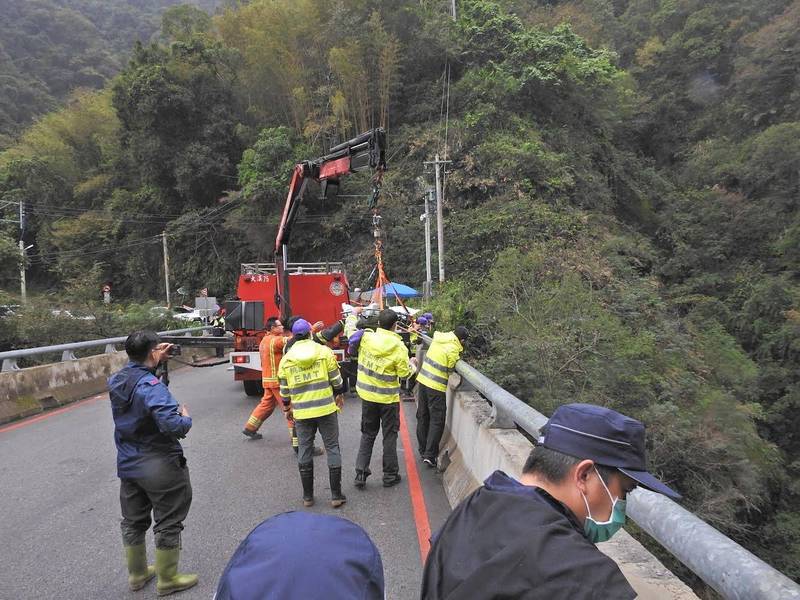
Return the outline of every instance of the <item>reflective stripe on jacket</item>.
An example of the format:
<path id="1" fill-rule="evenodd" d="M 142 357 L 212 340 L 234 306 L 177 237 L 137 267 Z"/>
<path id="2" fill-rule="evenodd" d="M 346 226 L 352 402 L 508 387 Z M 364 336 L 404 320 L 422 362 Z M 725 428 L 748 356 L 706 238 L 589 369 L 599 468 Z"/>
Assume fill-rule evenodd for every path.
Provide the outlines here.
<path id="1" fill-rule="evenodd" d="M 399 402 L 399 393 L 400 389 L 399 380 L 411 376 L 411 371 L 408 358 L 408 351 L 399 334 L 380 328 L 375 331 L 365 331 L 361 338 L 358 350 L 358 370 L 356 390 L 362 400 L 386 404 Z"/>
<path id="2" fill-rule="evenodd" d="M 266 335 L 262 339 L 259 345 L 262 373 L 262 383 L 264 387 L 276 388 L 279 387 L 278 376 L 278 369 L 284 350 L 286 344 L 289 338 L 281 335 Z"/>
<path id="3" fill-rule="evenodd" d="M 342 387 L 343 383 L 335 357 L 332 350 L 309 339 L 303 339 L 294 343 L 289 351 L 283 356 L 278 369 L 280 388 L 280 394 L 291 401 L 294 418 L 301 420 L 325 416 L 335 412 L 337 408 L 334 399 L 334 390 Z"/>
<path id="4" fill-rule="evenodd" d="M 417 382 L 431 389 L 445 392 L 447 388 L 448 378 L 464 349 L 454 332 L 434 332 L 433 340 L 426 353 L 417 378 Z"/>

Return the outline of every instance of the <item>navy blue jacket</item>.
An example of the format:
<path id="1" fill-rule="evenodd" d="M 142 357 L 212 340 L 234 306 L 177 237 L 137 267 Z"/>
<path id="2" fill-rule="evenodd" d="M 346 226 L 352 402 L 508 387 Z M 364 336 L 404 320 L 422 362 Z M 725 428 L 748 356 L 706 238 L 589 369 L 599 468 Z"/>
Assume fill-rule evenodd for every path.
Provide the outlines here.
<path id="1" fill-rule="evenodd" d="M 152 475 L 166 462 L 181 462 L 183 451 L 178 439 L 183 438 L 192 426 L 192 418 L 180 416 L 177 402 L 168 389 L 150 370 L 135 362 L 129 362 L 124 368 L 110 377 L 108 381 L 109 394 L 115 426 L 115 442 L 117 449 L 117 473 L 120 478 L 140 478 Z"/>
<path id="2" fill-rule="evenodd" d="M 536 600 L 628 600 L 637 597 L 616 564 L 586 538 L 582 526 L 570 510 L 544 490 L 524 485 L 500 471 L 495 471 L 482 486 L 455 508 L 434 540 L 424 568 L 421 600 L 488 600 L 499 599 Z"/>

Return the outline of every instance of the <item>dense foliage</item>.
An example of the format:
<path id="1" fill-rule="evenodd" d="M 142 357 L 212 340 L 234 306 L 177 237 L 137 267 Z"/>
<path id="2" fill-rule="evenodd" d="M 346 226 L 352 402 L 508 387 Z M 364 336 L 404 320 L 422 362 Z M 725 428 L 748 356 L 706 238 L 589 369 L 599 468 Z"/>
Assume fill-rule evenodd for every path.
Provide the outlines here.
<path id="1" fill-rule="evenodd" d="M 133 43 L 138 40 L 148 41 L 160 31 L 161 15 L 165 8 L 178 4 L 180 0 L 0 0 L 0 130 L 0 149 L 9 145 L 22 128 L 30 125 L 35 118 L 57 107 L 77 88 L 101 88 L 125 63 Z M 195 3 L 211 10 L 221 3 L 214 0 L 199 0 Z"/>
<path id="2" fill-rule="evenodd" d="M 800 51 L 800 0 L 462 0 L 455 23 L 446 12 L 448 3 L 430 0 L 252 0 L 210 16 L 190 6 L 167 11 L 159 43 L 135 45 L 128 66 L 101 91 L 75 93 L 61 109 L 42 118 L 0 156 L 0 204 L 10 218 L 21 201 L 30 215 L 24 239 L 35 245 L 28 269 L 36 288 L 56 291 L 79 280 L 93 289 L 110 279 L 120 299 L 157 299 L 162 288 L 160 233 L 166 232 L 176 285 L 231 294 L 239 261 L 267 260 L 292 165 L 374 125 L 390 129 L 389 167 L 381 200 L 390 276 L 417 285 L 424 277 L 421 213 L 423 164 L 438 152 L 453 160 L 445 187 L 447 279 L 434 304 L 444 326 L 463 321 L 474 330 L 473 360 L 504 386 L 546 413 L 562 402 L 581 400 L 612 406 L 647 422 L 653 467 L 686 495 L 685 505 L 796 579 L 800 578 L 800 374 L 800 250 L 800 126 L 797 67 Z M 347 259 L 353 284 L 368 285 L 373 265 L 366 178 L 352 177 L 339 198 L 322 202 L 312 193 L 299 222 L 292 259 Z M 13 288 L 15 228 L 9 224 L 0 238 L 0 286 Z"/>

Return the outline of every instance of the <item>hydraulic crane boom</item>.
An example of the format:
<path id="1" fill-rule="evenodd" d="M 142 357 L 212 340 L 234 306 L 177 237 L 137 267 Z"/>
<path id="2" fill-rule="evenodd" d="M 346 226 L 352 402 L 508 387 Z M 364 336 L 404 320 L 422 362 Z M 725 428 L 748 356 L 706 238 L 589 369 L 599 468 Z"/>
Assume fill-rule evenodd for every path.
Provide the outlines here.
<path id="1" fill-rule="evenodd" d="M 385 129 L 376 128 L 332 148 L 328 154 L 314 160 L 298 163 L 294 168 L 286 202 L 276 236 L 275 255 L 277 279 L 276 304 L 280 310 L 281 318 L 286 319 L 291 315 L 289 281 L 287 269 L 288 261 L 288 246 L 291 236 L 292 228 L 302 202 L 310 179 L 320 182 L 325 197 L 329 187 L 338 186 L 340 178 L 349 174 L 369 170 L 377 170 L 373 190 L 373 203 L 376 201 L 380 182 L 380 177 L 386 166 L 385 161 L 386 140 Z"/>

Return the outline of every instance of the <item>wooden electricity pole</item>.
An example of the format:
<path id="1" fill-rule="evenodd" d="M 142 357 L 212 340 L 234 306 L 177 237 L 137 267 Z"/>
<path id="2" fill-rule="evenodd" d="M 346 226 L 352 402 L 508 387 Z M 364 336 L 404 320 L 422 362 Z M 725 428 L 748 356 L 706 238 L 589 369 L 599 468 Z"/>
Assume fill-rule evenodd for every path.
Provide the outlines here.
<path id="1" fill-rule="evenodd" d="M 162 240 L 164 260 L 164 271 L 165 283 L 167 308 L 171 308 L 169 276 L 169 262 L 168 249 L 167 242 L 166 233 L 165 230 L 162 234 Z"/>

